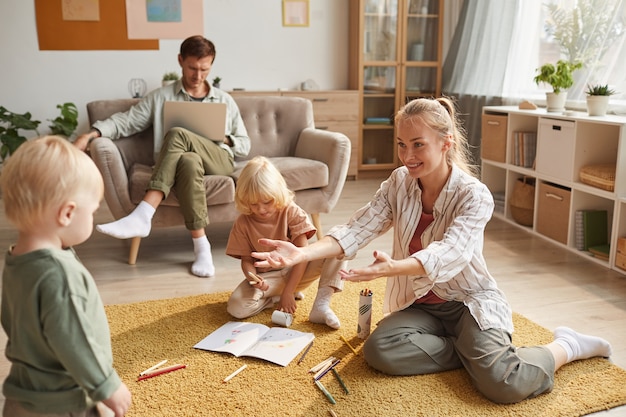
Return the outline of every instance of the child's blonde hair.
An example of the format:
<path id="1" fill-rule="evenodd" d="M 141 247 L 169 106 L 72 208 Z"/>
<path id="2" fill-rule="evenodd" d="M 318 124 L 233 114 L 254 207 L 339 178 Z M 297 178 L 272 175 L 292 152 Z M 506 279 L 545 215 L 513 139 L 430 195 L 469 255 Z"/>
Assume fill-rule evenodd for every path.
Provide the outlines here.
<path id="1" fill-rule="evenodd" d="M 439 134 L 443 141 L 450 134 L 453 144 L 448 151 L 446 156 L 448 164 L 454 163 L 466 172 L 477 177 L 477 167 L 471 163 L 472 160 L 468 142 L 463 128 L 458 120 L 454 104 L 448 97 L 440 97 L 440 98 L 432 99 L 423 98 L 411 100 L 396 114 L 395 119 L 396 123 L 413 120 L 411 119 L 418 117 L 428 126 Z"/>
<path id="2" fill-rule="evenodd" d="M 276 208 L 280 210 L 286 207 L 293 201 L 294 193 L 288 187 L 283 177 L 276 167 L 266 158 L 261 156 L 257 156 L 250 160 L 243 169 L 237 181 L 235 197 L 235 202 L 237 210 L 246 216 L 252 213 L 250 205 L 258 203 L 272 200 Z"/>
<path id="3" fill-rule="evenodd" d="M 2 190 L 6 216 L 19 230 L 29 230 L 43 218 L 45 210 L 51 207 L 59 207 L 79 193 L 94 189 L 102 197 L 104 187 L 101 175 L 93 161 L 85 154 L 64 138 L 57 136 L 45 136 L 40 138 L 27 141 L 5 162 L 0 178 L 0 186 Z"/>

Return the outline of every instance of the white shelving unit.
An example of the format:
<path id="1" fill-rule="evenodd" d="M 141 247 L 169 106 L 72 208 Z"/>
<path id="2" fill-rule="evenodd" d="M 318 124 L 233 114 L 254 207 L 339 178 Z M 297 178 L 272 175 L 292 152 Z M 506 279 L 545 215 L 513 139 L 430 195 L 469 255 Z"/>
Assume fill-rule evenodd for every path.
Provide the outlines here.
<path id="1" fill-rule="evenodd" d="M 492 192 L 504 193 L 505 199 L 504 212 L 493 214 L 532 233 L 540 235 L 572 251 L 623 274 L 626 272 L 615 265 L 618 237 L 626 237 L 626 117 L 615 116 L 591 117 L 584 113 L 548 113 L 545 109 L 523 110 L 513 106 L 488 106 L 483 108 L 483 128 L 487 117 L 495 121 L 490 124 L 506 123 L 506 128 L 498 129 L 505 137 L 483 137 L 482 142 L 490 147 L 497 146 L 499 141 L 504 141 L 504 153 L 495 152 L 502 156 L 502 160 L 482 158 L 482 180 Z M 592 256 L 589 252 L 577 250 L 575 242 L 575 216 L 576 210 L 607 209 L 610 250 L 608 262 Z M 570 194 L 569 205 L 561 215 L 567 218 L 566 240 L 560 242 L 536 229 L 542 213 L 538 209 L 540 184 L 556 185 Z M 532 227 L 519 225 L 512 217 L 509 202 L 516 180 L 525 176 L 535 179 L 534 219 Z M 615 191 L 608 191 L 582 183 L 579 178 L 580 169 L 586 165 L 607 163 L 616 164 Z M 531 169 L 515 165 L 514 134 L 521 131 L 537 133 L 537 143 L 535 164 Z M 495 155 L 488 150 L 482 154 Z M 483 130 L 483 136 L 489 135 Z"/>

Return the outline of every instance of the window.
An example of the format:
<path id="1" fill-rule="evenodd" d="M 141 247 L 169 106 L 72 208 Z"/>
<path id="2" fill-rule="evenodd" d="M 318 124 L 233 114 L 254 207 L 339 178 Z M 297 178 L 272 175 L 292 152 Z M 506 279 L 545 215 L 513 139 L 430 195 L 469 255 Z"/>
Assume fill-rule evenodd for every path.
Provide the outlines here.
<path id="1" fill-rule="evenodd" d="M 560 59 L 583 62 L 584 67 L 574 73 L 575 85 L 568 90 L 568 108 L 584 108 L 585 92 L 588 84 L 607 84 L 618 93 L 611 97 L 612 109 L 620 113 L 626 112 L 626 72 L 623 64 L 626 60 L 626 0 L 543 0 L 540 8 L 534 0 L 521 0 L 517 5 L 515 28 L 513 34 L 503 89 L 503 97 L 516 98 L 525 98 L 538 101 L 544 98 L 544 92 L 549 90 L 549 86 L 534 84 L 533 79 L 536 68 L 547 62 L 555 62 Z"/>

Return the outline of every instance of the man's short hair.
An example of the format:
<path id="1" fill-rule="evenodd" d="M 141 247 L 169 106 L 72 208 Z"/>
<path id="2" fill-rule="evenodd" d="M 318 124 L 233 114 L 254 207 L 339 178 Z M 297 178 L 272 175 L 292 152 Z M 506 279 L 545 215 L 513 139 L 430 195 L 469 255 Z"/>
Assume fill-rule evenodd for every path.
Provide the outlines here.
<path id="1" fill-rule="evenodd" d="M 190 56 L 198 58 L 203 58 L 209 56 L 213 57 L 214 61 L 216 54 L 215 45 L 209 40 L 200 35 L 196 35 L 188 38 L 183 41 L 180 47 L 180 54 L 183 59 Z"/>

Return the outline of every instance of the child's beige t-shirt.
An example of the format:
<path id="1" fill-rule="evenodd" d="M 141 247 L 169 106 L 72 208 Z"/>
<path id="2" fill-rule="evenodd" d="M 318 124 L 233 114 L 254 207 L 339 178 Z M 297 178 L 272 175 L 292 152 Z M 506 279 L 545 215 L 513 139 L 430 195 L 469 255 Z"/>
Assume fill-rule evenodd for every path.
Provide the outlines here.
<path id="1" fill-rule="evenodd" d="M 253 215 L 240 215 L 235 221 L 232 229 L 230 233 L 226 249 L 226 254 L 235 258 L 239 259 L 243 256 L 249 256 L 253 252 L 264 252 L 271 249 L 262 245 L 257 241 L 261 238 L 267 238 L 275 240 L 281 240 L 293 242 L 293 239 L 303 234 L 309 239 L 316 233 L 316 229 L 311 222 L 306 212 L 296 204 L 292 202 L 289 206 L 277 212 L 275 216 L 270 219 L 259 219 Z"/>

